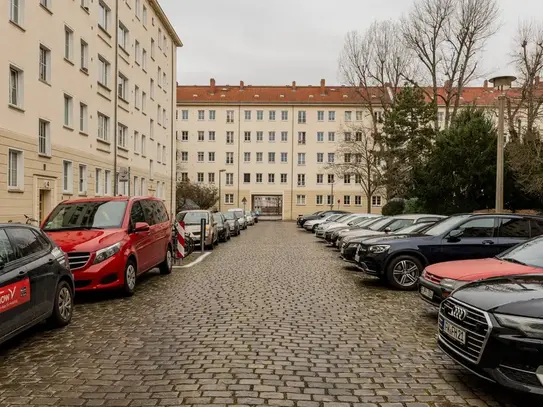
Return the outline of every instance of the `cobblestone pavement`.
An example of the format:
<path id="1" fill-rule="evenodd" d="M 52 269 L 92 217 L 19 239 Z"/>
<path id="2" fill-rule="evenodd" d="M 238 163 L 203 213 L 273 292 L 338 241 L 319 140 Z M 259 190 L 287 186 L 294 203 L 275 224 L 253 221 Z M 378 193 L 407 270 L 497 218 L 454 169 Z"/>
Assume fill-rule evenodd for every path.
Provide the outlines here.
<path id="1" fill-rule="evenodd" d="M 435 347 L 436 315 L 425 308 L 414 293 L 395 292 L 344 267 L 336 253 L 323 247 L 312 235 L 297 229 L 294 223 L 259 223 L 227 244 L 220 246 L 200 264 L 165 277 L 152 273 L 142 280 L 133 298 L 118 298 L 112 295 L 79 299 L 73 323 L 65 329 L 53 332 L 40 327 L 2 346 L 0 353 L 0 406 L 155 406 L 178 405 L 249 406 L 266 405 L 304 407 L 393 407 L 512 406 L 514 396 L 459 369 Z M 518 406 L 542 405 L 528 400 L 518 401 Z"/>

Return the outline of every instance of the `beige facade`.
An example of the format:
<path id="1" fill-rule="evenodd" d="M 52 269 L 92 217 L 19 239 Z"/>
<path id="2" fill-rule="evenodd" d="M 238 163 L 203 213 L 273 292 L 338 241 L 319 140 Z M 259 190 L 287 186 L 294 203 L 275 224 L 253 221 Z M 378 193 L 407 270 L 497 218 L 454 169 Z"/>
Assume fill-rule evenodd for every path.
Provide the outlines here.
<path id="1" fill-rule="evenodd" d="M 54 206 L 62 200 L 115 194 L 160 196 L 171 209 L 174 201 L 175 145 L 174 137 L 176 50 L 182 44 L 157 2 L 153 0 L 118 0 L 118 11 L 115 0 L 5 0 L 0 20 L 0 37 L 4 39 L 0 59 L 4 74 L 0 82 L 0 93 L 6 96 L 0 109 L 0 221 L 24 221 L 25 214 L 41 221 Z"/>

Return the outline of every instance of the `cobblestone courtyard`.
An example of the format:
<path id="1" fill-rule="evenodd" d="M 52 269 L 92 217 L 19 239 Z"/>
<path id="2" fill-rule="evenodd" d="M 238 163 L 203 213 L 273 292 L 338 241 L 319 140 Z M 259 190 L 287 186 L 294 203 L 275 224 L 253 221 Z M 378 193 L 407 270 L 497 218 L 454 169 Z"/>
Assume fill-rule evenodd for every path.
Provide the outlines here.
<path id="1" fill-rule="evenodd" d="M 311 407 L 377 406 L 384 407 L 542 405 L 505 392 L 457 368 L 435 345 L 436 315 L 421 304 L 416 294 L 393 291 L 344 267 L 336 252 L 326 249 L 312 235 L 297 229 L 293 223 L 259 223 L 227 244 L 222 244 L 200 264 L 165 277 L 152 273 L 142 279 L 133 298 L 105 295 L 79 298 L 73 323 L 63 330 L 51 331 L 39 327 L 3 345 L 0 354 L 0 406 L 29 405 L 75 406 L 260 405 Z"/>

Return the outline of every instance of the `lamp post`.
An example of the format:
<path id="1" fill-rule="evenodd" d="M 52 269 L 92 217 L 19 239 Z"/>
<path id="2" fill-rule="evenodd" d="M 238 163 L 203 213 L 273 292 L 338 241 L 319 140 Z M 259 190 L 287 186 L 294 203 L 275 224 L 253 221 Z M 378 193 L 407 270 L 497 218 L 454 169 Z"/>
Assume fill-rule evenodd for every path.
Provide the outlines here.
<path id="1" fill-rule="evenodd" d="M 219 172 L 219 212 L 223 212 L 221 210 L 221 178 L 222 180 L 221 174 L 227 170 L 225 169 L 220 169 Z"/>
<path id="2" fill-rule="evenodd" d="M 491 79 L 490 80 L 495 87 L 499 89 L 501 93 L 498 97 L 498 124 L 497 147 L 496 178 L 496 196 L 495 209 L 496 213 L 503 212 L 504 188 L 504 146 L 505 108 L 505 104 L 506 96 L 503 88 L 510 88 L 512 84 L 517 78 L 513 76 L 498 76 Z"/>

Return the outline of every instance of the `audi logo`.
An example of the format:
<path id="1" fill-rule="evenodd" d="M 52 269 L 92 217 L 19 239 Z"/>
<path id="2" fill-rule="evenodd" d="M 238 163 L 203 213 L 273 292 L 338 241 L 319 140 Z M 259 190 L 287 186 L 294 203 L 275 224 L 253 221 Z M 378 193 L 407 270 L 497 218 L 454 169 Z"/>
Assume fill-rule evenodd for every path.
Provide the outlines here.
<path id="1" fill-rule="evenodd" d="M 468 313 L 469 312 L 465 309 L 461 307 L 454 305 L 452 309 L 449 313 L 450 315 L 458 320 L 462 321 L 467 317 Z"/>

